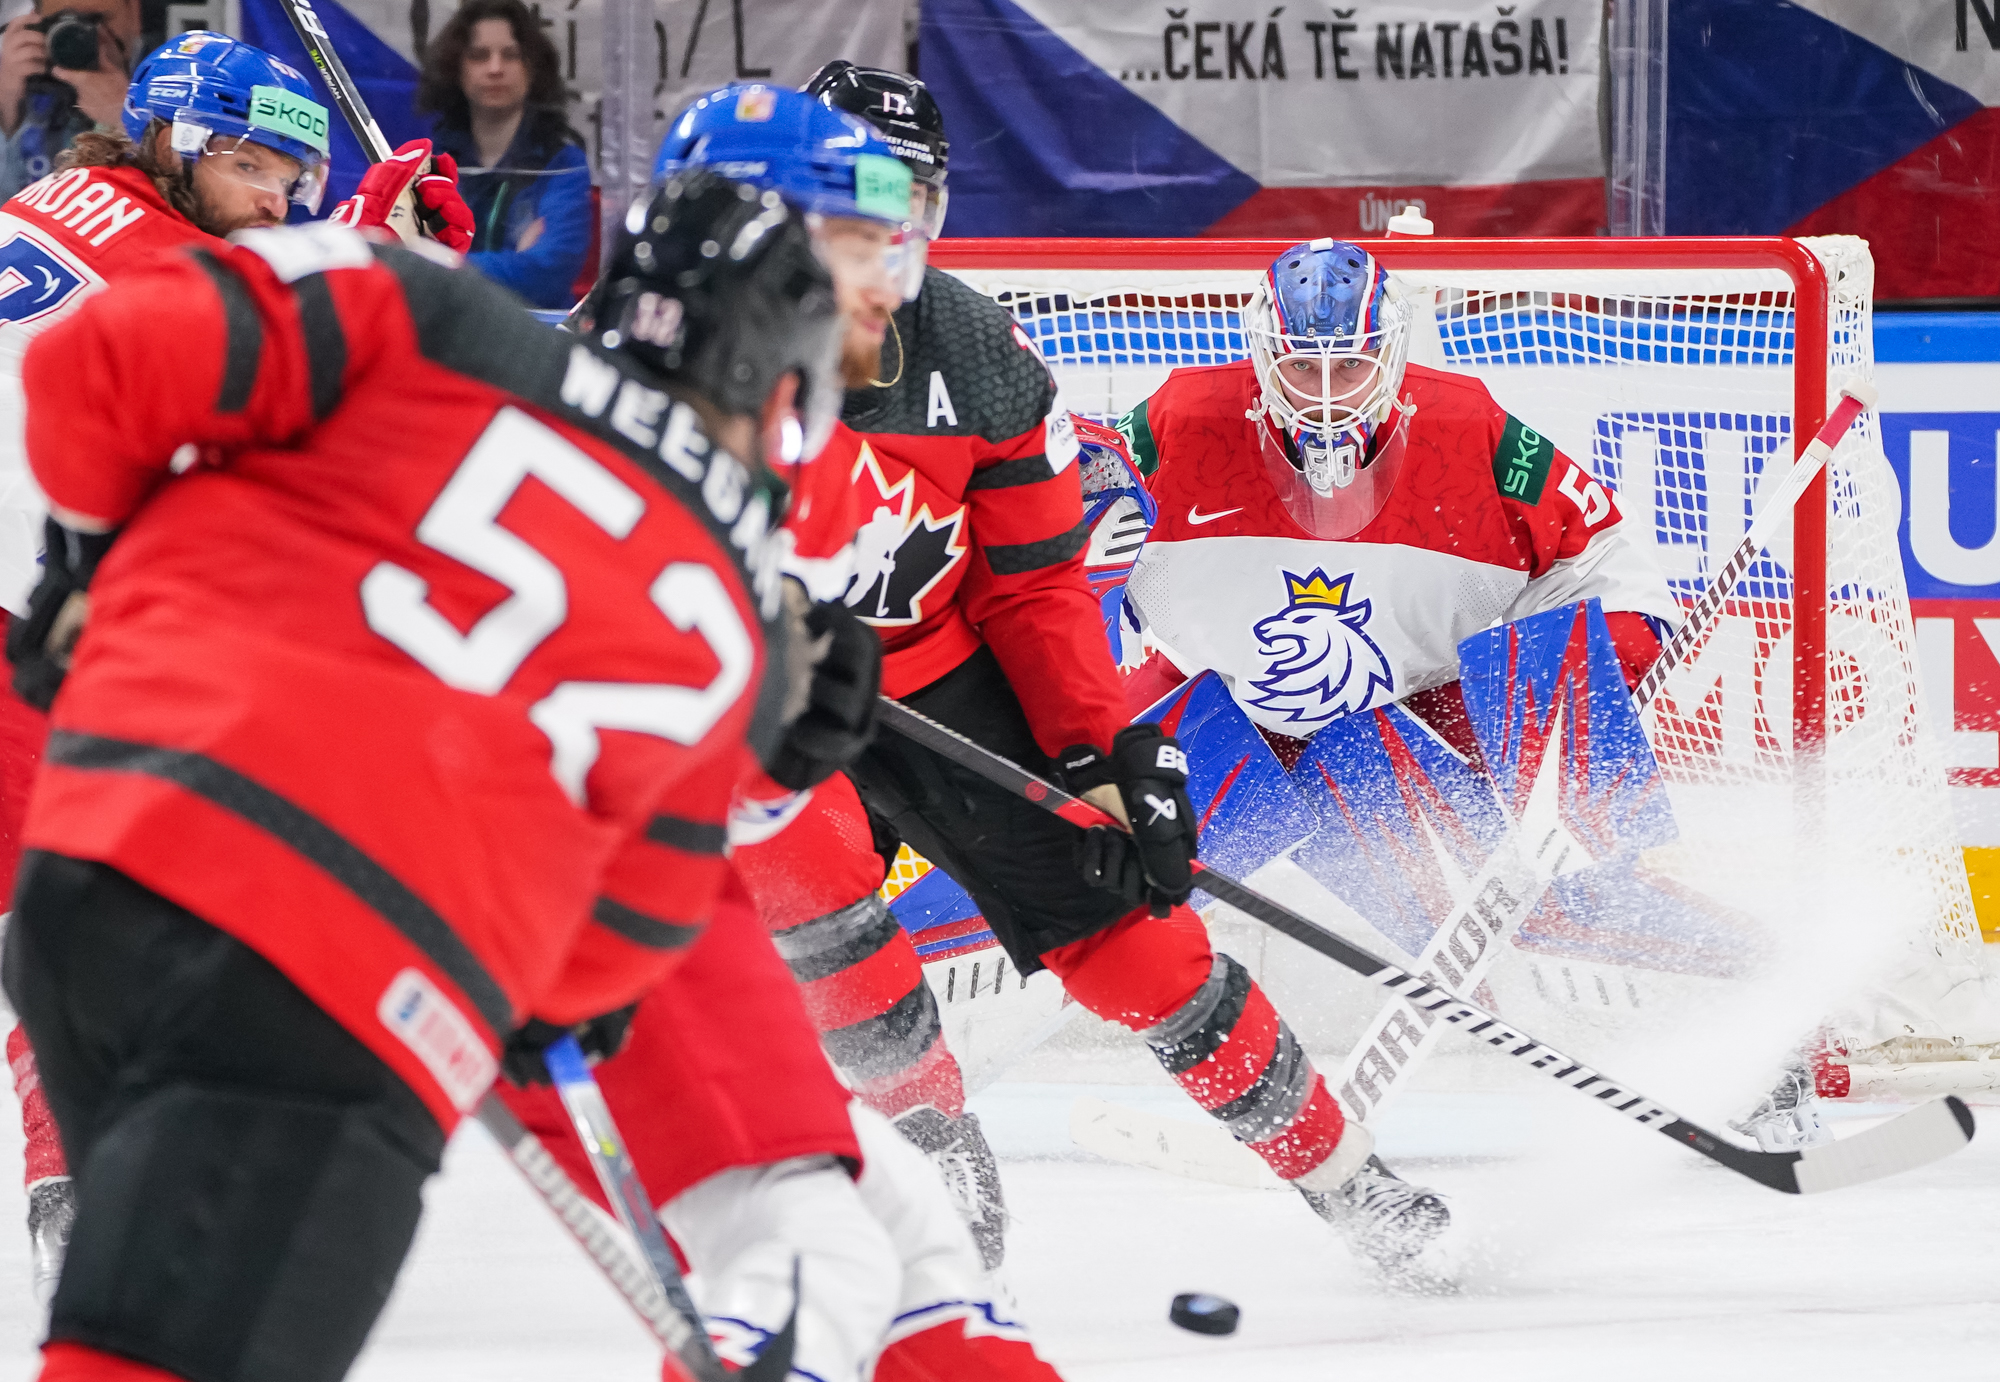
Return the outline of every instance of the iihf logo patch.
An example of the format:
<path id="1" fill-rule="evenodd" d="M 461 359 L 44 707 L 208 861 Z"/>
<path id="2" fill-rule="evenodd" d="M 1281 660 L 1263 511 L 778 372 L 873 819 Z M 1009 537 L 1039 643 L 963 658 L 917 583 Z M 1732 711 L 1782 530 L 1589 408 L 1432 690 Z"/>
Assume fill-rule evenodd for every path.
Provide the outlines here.
<path id="1" fill-rule="evenodd" d="M 1284 571 L 1289 603 L 1282 610 L 1257 622 L 1252 629 L 1267 660 L 1262 676 L 1251 679 L 1247 705 L 1278 714 L 1301 726 L 1314 727 L 1369 708 L 1381 690 L 1385 702 L 1394 694 L 1394 678 L 1388 660 L 1363 628 L 1373 611 L 1370 600 L 1348 601 L 1352 573 L 1331 580 L 1318 568 L 1305 577 Z"/>

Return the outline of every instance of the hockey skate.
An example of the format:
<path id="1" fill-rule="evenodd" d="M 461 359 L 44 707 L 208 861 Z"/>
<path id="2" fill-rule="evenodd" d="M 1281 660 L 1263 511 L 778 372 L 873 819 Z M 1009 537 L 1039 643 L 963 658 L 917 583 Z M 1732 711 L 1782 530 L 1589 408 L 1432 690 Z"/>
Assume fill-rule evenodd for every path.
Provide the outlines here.
<path id="1" fill-rule="evenodd" d="M 60 1277 L 66 1249 L 76 1214 L 75 1194 L 71 1177 L 61 1176 L 40 1181 L 30 1188 L 27 1222 L 32 1254 L 32 1287 L 38 1300 L 46 1304 L 52 1297 Z"/>
<path id="2" fill-rule="evenodd" d="M 1299 1191 L 1318 1215 L 1337 1230 L 1356 1253 L 1387 1269 L 1404 1269 L 1448 1228 L 1452 1218 L 1441 1194 L 1429 1188 L 1411 1185 L 1396 1175 L 1374 1155 L 1335 1192 Z"/>
<path id="3" fill-rule="evenodd" d="M 996 1160 L 975 1116 L 969 1112 L 954 1120 L 931 1105 L 922 1105 L 894 1120 L 895 1127 L 934 1162 L 971 1232 L 986 1270 L 998 1268 L 1004 1257 L 1004 1239 L 1008 1218 Z"/>
<path id="4" fill-rule="evenodd" d="M 1754 1140 L 1761 1151 L 1796 1151 L 1826 1144 L 1836 1140 L 1820 1120 L 1812 1076 L 1802 1059 L 1795 1058 L 1782 1069 L 1775 1085 L 1742 1120 L 1731 1120 L 1730 1128 Z"/>

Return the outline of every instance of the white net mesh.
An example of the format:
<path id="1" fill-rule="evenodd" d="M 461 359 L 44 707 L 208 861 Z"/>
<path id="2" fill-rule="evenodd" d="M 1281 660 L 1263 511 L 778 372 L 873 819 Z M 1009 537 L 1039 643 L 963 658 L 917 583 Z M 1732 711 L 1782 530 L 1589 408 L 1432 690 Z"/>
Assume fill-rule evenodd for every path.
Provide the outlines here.
<path id="1" fill-rule="evenodd" d="M 1838 1023 L 1854 1048 L 1901 1036 L 2000 1040 L 1939 754 L 1928 734 L 1897 536 L 1900 500 L 1871 414 L 1840 443 L 1829 471 L 1827 709 L 1824 790 L 1798 809 L 1804 777 L 1793 751 L 1793 553 L 1789 523 L 1736 584 L 1714 628 L 1647 710 L 1648 729 L 1673 790 L 1682 839 L 1661 865 L 1712 896 L 1768 915 L 1778 895 L 1794 929 L 1810 932 L 1827 889 L 1865 878 L 1872 935 L 1894 941 L 1870 961 L 1869 983 Z M 1795 451 L 1794 380 L 1798 295 L 1783 268 L 1721 268 L 1663 249 L 1656 267 L 1547 269 L 1509 265 L 1505 242 L 1494 242 L 1492 264 L 1428 263 L 1423 241 L 1383 250 L 1417 307 L 1411 360 L 1481 377 L 1497 400 L 1611 485 L 1684 605 L 1692 603 L 1790 466 Z M 1051 366 L 1072 410 L 1110 421 L 1150 395 L 1174 368 L 1246 358 L 1241 316 L 1260 271 L 1203 267 L 1197 255 L 1146 268 L 954 270 L 1011 310 Z M 1806 241 L 1830 283 L 1827 386 L 1872 375 L 1871 262 L 1865 241 L 1836 237 Z"/>

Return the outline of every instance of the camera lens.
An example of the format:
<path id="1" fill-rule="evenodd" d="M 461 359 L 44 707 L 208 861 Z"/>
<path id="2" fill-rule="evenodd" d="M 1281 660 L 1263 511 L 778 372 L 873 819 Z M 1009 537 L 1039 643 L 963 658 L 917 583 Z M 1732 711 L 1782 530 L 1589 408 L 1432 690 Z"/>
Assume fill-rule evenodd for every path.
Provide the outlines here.
<path id="1" fill-rule="evenodd" d="M 90 19 L 64 14 L 47 31 L 47 49 L 52 67 L 83 71 L 95 70 L 99 61 L 99 32 L 94 17 Z"/>

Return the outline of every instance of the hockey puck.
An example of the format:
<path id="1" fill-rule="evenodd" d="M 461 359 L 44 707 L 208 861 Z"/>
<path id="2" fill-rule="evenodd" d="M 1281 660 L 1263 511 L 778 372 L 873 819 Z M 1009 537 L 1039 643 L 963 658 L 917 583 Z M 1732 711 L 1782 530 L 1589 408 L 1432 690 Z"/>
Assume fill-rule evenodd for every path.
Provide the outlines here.
<path id="1" fill-rule="evenodd" d="M 1172 1323 L 1189 1331 L 1216 1336 L 1232 1334 L 1238 1326 L 1240 1313 L 1236 1304 L 1217 1296 L 1203 1293 L 1183 1293 L 1175 1297 L 1170 1308 L 1169 1317 Z"/>

